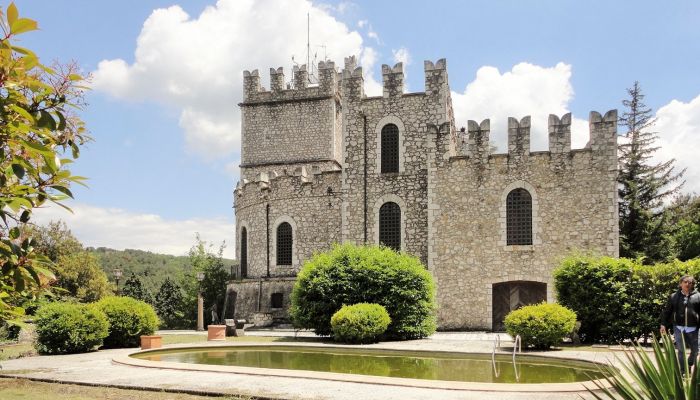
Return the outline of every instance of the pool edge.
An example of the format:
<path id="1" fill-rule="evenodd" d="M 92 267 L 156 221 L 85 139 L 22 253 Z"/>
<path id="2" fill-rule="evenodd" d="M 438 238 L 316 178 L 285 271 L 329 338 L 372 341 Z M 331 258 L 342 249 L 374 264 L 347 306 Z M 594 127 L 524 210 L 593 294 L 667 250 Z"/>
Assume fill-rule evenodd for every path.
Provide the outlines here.
<path id="1" fill-rule="evenodd" d="M 113 357 L 112 362 L 118 364 L 140 367 L 173 370 L 210 372 L 306 379 L 314 379 L 343 382 L 436 389 L 471 391 L 506 392 L 550 393 L 563 392 L 588 392 L 588 389 L 597 390 L 596 381 L 587 381 L 571 383 L 542 383 L 524 384 L 448 381 L 361 375 L 303 370 L 296 370 L 214 365 L 204 364 L 191 364 L 161 361 L 151 361 L 130 357 L 133 355 L 172 349 L 183 349 L 224 348 L 248 346 L 280 346 L 309 347 L 309 343 L 302 344 L 242 343 L 218 343 L 198 346 L 187 345 L 183 346 L 175 346 L 158 349 L 133 351 L 125 355 Z M 590 361 L 572 358 L 540 356 L 545 358 L 566 359 L 578 361 Z M 611 387 L 606 380 L 597 380 L 598 385 L 605 387 Z M 321 345 L 310 345 L 314 347 L 329 347 Z M 332 346 L 342 348 L 347 346 Z M 455 350 L 450 353 L 460 353 Z"/>

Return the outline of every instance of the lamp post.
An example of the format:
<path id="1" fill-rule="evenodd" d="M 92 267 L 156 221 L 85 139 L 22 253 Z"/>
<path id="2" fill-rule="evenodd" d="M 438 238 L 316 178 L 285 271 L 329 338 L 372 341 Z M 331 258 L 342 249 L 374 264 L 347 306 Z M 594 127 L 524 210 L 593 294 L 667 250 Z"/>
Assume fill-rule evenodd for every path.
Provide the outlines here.
<path id="1" fill-rule="evenodd" d="M 198 291 L 197 308 L 197 331 L 204 331 L 203 310 L 203 299 L 201 287 L 201 283 L 204 278 L 204 272 L 197 272 L 196 278 L 199 283 Z"/>
<path id="2" fill-rule="evenodd" d="M 115 278 L 116 284 L 116 294 L 118 295 L 120 294 L 119 287 L 119 281 L 122 275 L 122 271 L 120 268 L 116 268 L 113 270 L 113 274 Z"/>

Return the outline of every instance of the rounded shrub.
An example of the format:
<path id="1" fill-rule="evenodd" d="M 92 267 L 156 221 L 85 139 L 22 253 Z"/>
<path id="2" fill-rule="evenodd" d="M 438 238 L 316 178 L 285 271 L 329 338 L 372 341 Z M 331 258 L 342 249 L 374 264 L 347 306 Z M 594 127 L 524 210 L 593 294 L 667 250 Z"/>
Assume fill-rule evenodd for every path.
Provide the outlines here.
<path id="1" fill-rule="evenodd" d="M 104 298 L 95 304 L 103 311 L 109 322 L 109 335 L 105 338 L 104 343 L 105 347 L 111 348 L 128 347 L 135 347 L 139 345 L 139 337 L 142 335 L 151 335 L 157 329 L 159 322 L 157 315 L 153 307 L 142 301 L 127 297 L 121 297 L 112 296 Z"/>
<path id="2" fill-rule="evenodd" d="M 567 334 L 571 333 L 575 325 L 576 319 L 576 314 L 569 309 L 558 304 L 549 304 L 544 302 L 539 304 L 526 306 L 511 312 L 507 315 L 504 321 L 507 333 L 513 337 L 520 335 L 523 346 L 531 346 L 537 349 L 547 349 L 556 344 L 560 343 Z"/>
<path id="3" fill-rule="evenodd" d="M 428 336 L 436 330 L 435 309 L 435 287 L 432 276 L 417 258 L 382 247 L 362 247 L 351 244 L 335 245 L 330 251 L 315 255 L 312 259 L 306 262 L 297 277 L 292 294 L 292 302 L 290 313 L 295 326 L 303 328 L 314 329 L 317 335 L 328 335 L 332 333 L 331 318 L 344 304 L 375 303 L 383 306 L 390 315 L 391 321 L 385 333 L 386 339 L 412 339 Z"/>
<path id="4" fill-rule="evenodd" d="M 103 340 L 107 337 L 109 324 L 106 316 L 100 309 L 93 305 L 57 302 L 45 305 L 39 308 L 35 315 L 36 332 L 37 336 L 36 343 L 37 351 L 44 354 L 64 354 L 86 352 L 95 350 L 103 344 Z"/>
<path id="5" fill-rule="evenodd" d="M 349 343 L 373 343 L 385 332 L 391 321 L 390 317 L 386 309 L 378 304 L 360 303 L 348 306 L 344 306 L 334 314 L 331 319 L 331 326 L 334 340 Z"/>

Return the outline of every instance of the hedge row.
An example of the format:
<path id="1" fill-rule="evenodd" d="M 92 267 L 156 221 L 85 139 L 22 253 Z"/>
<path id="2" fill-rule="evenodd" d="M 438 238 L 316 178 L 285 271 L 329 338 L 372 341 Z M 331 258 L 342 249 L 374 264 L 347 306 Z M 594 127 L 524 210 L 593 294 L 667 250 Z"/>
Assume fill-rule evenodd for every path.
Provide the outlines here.
<path id="1" fill-rule="evenodd" d="M 554 273 L 555 285 L 559 304 L 566 306 L 575 312 L 581 324 L 579 335 L 582 341 L 588 343 L 606 343 L 610 344 L 647 337 L 658 331 L 660 312 L 668 296 L 677 289 L 680 277 L 685 274 L 690 274 L 696 277 L 700 277 L 700 258 L 684 262 L 676 261 L 671 263 L 651 265 L 643 265 L 639 261 L 622 258 L 594 257 L 575 255 L 565 259 Z"/>

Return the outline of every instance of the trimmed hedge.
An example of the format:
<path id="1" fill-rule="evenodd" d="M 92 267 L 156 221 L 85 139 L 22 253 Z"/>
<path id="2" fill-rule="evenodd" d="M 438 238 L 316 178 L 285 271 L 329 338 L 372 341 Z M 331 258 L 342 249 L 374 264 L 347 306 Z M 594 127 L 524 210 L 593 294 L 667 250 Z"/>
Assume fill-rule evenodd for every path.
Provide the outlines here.
<path id="1" fill-rule="evenodd" d="M 537 349 L 547 349 L 554 345 L 559 344 L 566 335 L 573 331 L 576 321 L 576 314 L 569 309 L 558 304 L 548 304 L 544 302 L 539 304 L 525 306 L 509 313 L 506 317 L 504 322 L 507 333 L 513 337 L 520 335 L 523 346 L 530 347 Z"/>
<path id="2" fill-rule="evenodd" d="M 670 263 L 651 265 L 643 265 L 641 261 L 622 258 L 598 257 L 576 255 L 564 259 L 554 273 L 555 287 L 559 303 L 573 310 L 581 323 L 579 334 L 581 341 L 588 343 L 604 343 L 613 344 L 628 340 L 634 341 L 658 331 L 660 313 L 669 295 L 677 290 L 680 277 L 685 274 L 690 274 L 696 277 L 700 276 L 700 258 L 684 262 L 676 261 Z"/>
<path id="3" fill-rule="evenodd" d="M 88 305 L 82 304 L 57 302 L 45 305 L 39 308 L 35 315 L 35 320 L 37 337 L 36 346 L 37 351 L 43 354 L 65 354 L 87 352 L 95 350 L 103 344 L 103 340 L 107 337 L 109 324 L 105 315 L 102 311 L 92 304 Z"/>
<path id="4" fill-rule="evenodd" d="M 292 293 L 292 302 L 290 313 L 295 326 L 303 328 L 314 329 L 317 335 L 328 335 L 332 333 L 331 318 L 344 304 L 375 303 L 385 307 L 392 320 L 384 336 L 388 339 L 411 339 L 424 337 L 433 333 L 436 329 L 435 308 L 435 287 L 432 276 L 417 258 L 382 247 L 362 247 L 348 244 L 334 246 L 330 251 L 318 254 L 305 263 L 298 275 Z"/>
<path id="5" fill-rule="evenodd" d="M 362 344 L 377 342 L 379 337 L 385 332 L 391 321 L 390 317 L 386 309 L 378 304 L 360 303 L 349 306 L 344 306 L 334 314 L 331 319 L 331 326 L 334 340 L 341 342 Z"/>
<path id="6" fill-rule="evenodd" d="M 105 348 L 136 347 L 139 345 L 139 339 L 141 335 L 152 335 L 158 327 L 159 321 L 156 313 L 152 306 L 142 301 L 127 297 L 123 297 L 109 296 L 95 303 L 105 314 L 109 322 L 109 334 L 104 341 Z"/>

